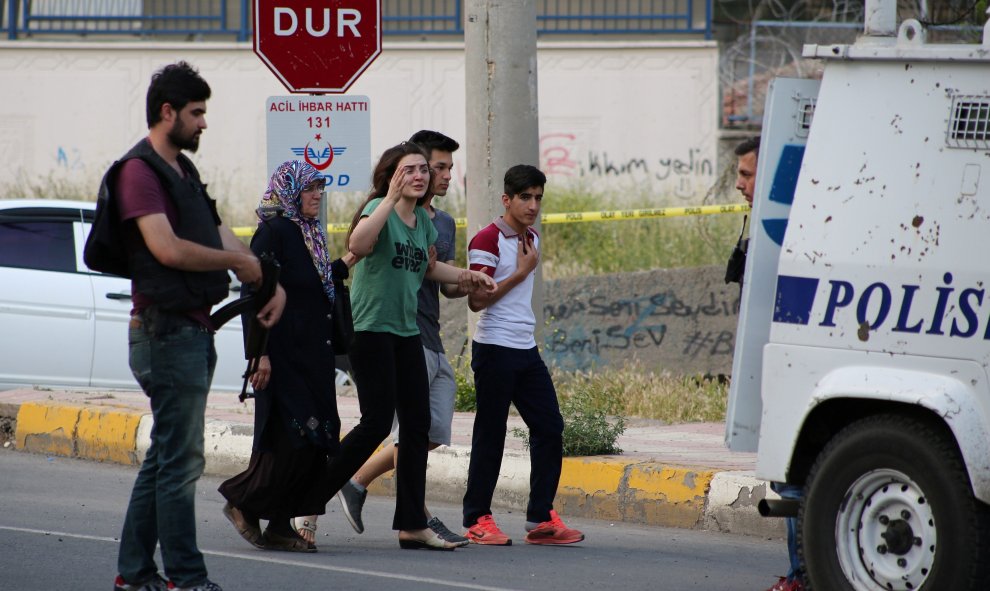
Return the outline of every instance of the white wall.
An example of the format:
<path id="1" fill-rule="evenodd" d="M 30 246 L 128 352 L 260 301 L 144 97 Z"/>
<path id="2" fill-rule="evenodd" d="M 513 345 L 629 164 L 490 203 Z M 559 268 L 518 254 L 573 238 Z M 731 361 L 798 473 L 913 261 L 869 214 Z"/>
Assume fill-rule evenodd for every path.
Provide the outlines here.
<path id="1" fill-rule="evenodd" d="M 153 70 L 182 58 L 197 66 L 214 90 L 207 117 L 209 125 L 195 159 L 214 196 L 235 205 L 253 206 L 265 184 L 265 102 L 268 96 L 289 94 L 244 43 L 67 43 L 19 41 L 0 43 L 0 189 L 31 180 L 96 187 L 105 167 L 145 133 L 144 96 Z M 546 42 L 539 45 L 538 63 L 541 165 L 556 182 L 569 180 L 616 193 L 654 196 L 656 204 L 696 204 L 715 180 L 717 132 L 717 45 L 713 42 L 628 43 L 580 43 Z M 373 161 L 381 151 L 422 128 L 433 128 L 464 141 L 465 120 L 464 53 L 461 43 L 386 43 L 382 54 L 348 92 L 370 96 Z M 463 151 L 455 159 L 459 185 L 463 188 Z"/>

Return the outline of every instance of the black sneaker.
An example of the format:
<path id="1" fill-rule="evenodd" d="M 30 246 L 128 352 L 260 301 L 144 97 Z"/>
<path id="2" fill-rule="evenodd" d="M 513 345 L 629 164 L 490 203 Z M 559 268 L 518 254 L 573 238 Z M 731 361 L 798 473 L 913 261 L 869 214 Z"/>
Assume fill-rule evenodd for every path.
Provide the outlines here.
<path id="1" fill-rule="evenodd" d="M 114 584 L 114 591 L 168 591 L 168 582 L 160 575 L 156 573 L 153 578 L 139 584 L 127 583 L 121 575 L 117 575 Z"/>
<path id="2" fill-rule="evenodd" d="M 211 581 L 207 580 L 202 583 L 189 587 L 184 587 L 180 588 L 170 581 L 168 584 L 168 591 L 223 591 L 219 585 Z"/>
<path id="3" fill-rule="evenodd" d="M 452 531 L 438 518 L 434 516 L 427 522 L 427 526 L 440 538 L 446 542 L 455 544 L 459 547 L 465 546 L 471 543 L 469 539 Z"/>
<path id="4" fill-rule="evenodd" d="M 367 494 L 367 488 L 359 492 L 349 479 L 339 491 L 337 495 L 342 507 L 344 515 L 355 531 L 359 534 L 363 533 L 364 529 L 361 513 Z"/>

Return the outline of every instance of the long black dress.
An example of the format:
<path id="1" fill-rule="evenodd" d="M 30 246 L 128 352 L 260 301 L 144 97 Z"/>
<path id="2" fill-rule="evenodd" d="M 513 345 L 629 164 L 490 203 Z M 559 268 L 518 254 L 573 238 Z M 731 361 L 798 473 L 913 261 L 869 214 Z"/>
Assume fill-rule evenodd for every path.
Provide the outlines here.
<path id="1" fill-rule="evenodd" d="M 271 364 L 271 379 L 266 389 L 256 392 L 255 431 L 252 454 L 248 469 L 223 483 L 219 489 L 222 495 L 241 511 L 263 519 L 280 520 L 303 515 L 316 515 L 325 513 L 325 482 L 327 462 L 339 450 L 340 422 L 336 404 L 334 355 L 331 340 L 331 306 L 298 226 L 288 219 L 276 217 L 259 225 L 250 246 L 256 254 L 272 251 L 281 266 L 280 282 L 286 293 L 286 305 L 280 321 L 271 329 L 267 350 Z M 347 277 L 347 267 L 339 259 L 332 264 L 334 276 Z"/>

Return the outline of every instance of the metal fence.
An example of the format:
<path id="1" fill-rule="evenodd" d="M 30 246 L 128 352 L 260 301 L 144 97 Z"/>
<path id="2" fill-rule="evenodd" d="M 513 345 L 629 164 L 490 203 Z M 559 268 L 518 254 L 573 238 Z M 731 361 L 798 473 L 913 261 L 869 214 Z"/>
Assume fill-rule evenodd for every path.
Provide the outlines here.
<path id="1" fill-rule="evenodd" d="M 241 42 L 252 39 L 252 0 L 0 0 L 0 28 L 10 40 L 40 36 L 132 36 L 140 38 L 159 37 L 232 37 Z M 698 35 L 710 40 L 712 32 L 713 0 L 537 0 L 538 33 L 542 35 L 612 35 Z M 400 36 L 463 36 L 464 0 L 382 0 L 382 34 Z"/>
<path id="2" fill-rule="evenodd" d="M 758 20 L 750 23 L 748 34 L 724 46 L 720 54 L 720 87 L 722 91 L 722 128 L 756 129 L 762 125 L 763 111 L 768 85 L 775 77 L 821 78 L 824 66 L 823 60 L 802 58 L 802 49 L 805 44 L 852 44 L 863 31 L 863 22 L 801 21 L 774 21 Z M 934 25 L 926 28 L 929 43 L 980 43 L 983 27 L 955 25 Z"/>

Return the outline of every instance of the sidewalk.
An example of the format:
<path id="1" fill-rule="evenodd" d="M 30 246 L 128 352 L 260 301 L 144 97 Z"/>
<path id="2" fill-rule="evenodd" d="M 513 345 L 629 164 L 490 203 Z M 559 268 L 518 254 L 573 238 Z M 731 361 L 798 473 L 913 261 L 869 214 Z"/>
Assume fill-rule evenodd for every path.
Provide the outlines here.
<path id="1" fill-rule="evenodd" d="M 555 504 L 562 514 L 633 523 L 719 531 L 771 537 L 784 537 L 783 519 L 764 519 L 757 514 L 756 503 L 767 495 L 769 486 L 754 478 L 755 454 L 730 452 L 723 444 L 724 423 L 662 425 L 655 421 L 632 419 L 618 442 L 622 455 L 564 458 L 562 477 Z M 20 389 L 0 392 L 0 417 L 16 420 L 16 447 L 22 451 L 139 465 L 150 442 L 151 417 L 146 397 L 139 391 L 120 391 Z M 234 393 L 211 393 L 207 410 L 206 439 L 207 473 L 226 476 L 238 473 L 247 465 L 253 439 L 253 402 L 240 403 Z M 429 453 L 427 498 L 459 505 L 465 488 L 473 419 L 473 413 L 455 413 L 451 445 Z M 520 439 L 509 435 L 494 505 L 514 512 L 525 510 L 529 478 L 529 459 Z M 338 388 L 338 407 L 344 433 L 359 420 L 358 402 L 351 387 Z M 393 494 L 394 484 L 390 473 L 370 487 L 373 494 Z M 509 429 L 525 426 L 515 415 L 509 420 Z"/>

